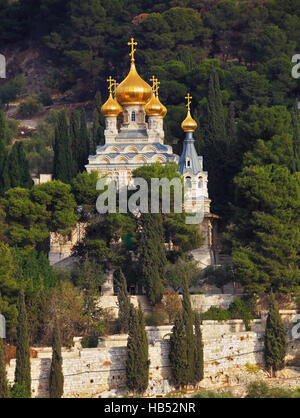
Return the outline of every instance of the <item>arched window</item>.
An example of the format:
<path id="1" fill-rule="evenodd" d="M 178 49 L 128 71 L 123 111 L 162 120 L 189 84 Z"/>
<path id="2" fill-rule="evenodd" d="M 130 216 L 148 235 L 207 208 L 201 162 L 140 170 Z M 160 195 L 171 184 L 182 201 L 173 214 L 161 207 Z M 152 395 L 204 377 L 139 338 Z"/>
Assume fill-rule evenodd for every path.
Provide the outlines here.
<path id="1" fill-rule="evenodd" d="M 192 186 L 192 182 L 191 177 L 186 177 L 185 180 L 188 188 L 191 188 Z"/>
<path id="2" fill-rule="evenodd" d="M 186 165 L 188 167 L 192 166 L 191 165 L 191 161 L 188 159 L 187 158 Z"/>
<path id="3" fill-rule="evenodd" d="M 131 116 L 131 121 L 134 122 L 136 121 L 136 115 L 135 111 L 132 111 Z"/>
<path id="4" fill-rule="evenodd" d="M 202 179 L 200 176 L 198 179 L 198 188 L 201 188 L 202 186 Z"/>

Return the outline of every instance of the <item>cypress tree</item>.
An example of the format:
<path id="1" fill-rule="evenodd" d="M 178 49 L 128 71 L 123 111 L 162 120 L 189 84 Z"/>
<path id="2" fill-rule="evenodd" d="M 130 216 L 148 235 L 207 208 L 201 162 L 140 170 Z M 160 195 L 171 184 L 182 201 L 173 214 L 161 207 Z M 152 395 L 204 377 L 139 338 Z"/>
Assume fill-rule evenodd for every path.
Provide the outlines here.
<path id="1" fill-rule="evenodd" d="M 164 235 L 163 231 L 162 218 L 161 214 L 143 214 L 141 218 L 142 222 L 142 230 L 140 246 L 140 258 L 139 262 L 142 281 L 146 287 L 147 296 L 151 304 L 155 304 L 161 301 L 164 290 L 162 279 L 164 275 L 166 263 L 167 262 L 165 253 L 164 242 Z"/>
<path id="2" fill-rule="evenodd" d="M 85 108 L 82 108 L 80 114 L 80 161 L 79 168 L 80 172 L 85 170 L 85 166 L 88 162 L 89 150 L 89 136 L 87 128 L 86 117 L 86 113 L 84 109 Z"/>
<path id="3" fill-rule="evenodd" d="M 55 128 L 54 158 L 53 170 L 53 174 L 55 179 L 60 180 L 65 183 L 70 183 L 73 173 L 72 153 L 71 144 L 67 119 L 66 113 L 65 109 L 59 113 L 58 118 L 57 124 Z"/>
<path id="4" fill-rule="evenodd" d="M 203 138 L 203 153 L 205 164 L 205 168 L 210 174 L 210 180 L 208 185 L 209 189 L 209 193 L 212 198 L 213 204 L 213 210 L 217 213 L 222 213 L 223 219 L 229 217 L 231 212 L 228 206 L 228 194 L 230 190 L 229 186 L 232 179 L 230 172 L 227 167 L 232 164 L 231 159 L 229 141 L 229 137 L 232 133 L 233 127 L 232 112 L 232 107 L 229 113 L 231 121 L 227 121 L 227 133 L 222 100 L 222 95 L 219 82 L 219 78 L 217 73 L 214 69 L 210 75 L 207 105 L 207 121 L 206 132 Z"/>
<path id="5" fill-rule="evenodd" d="M 13 187 L 17 187 L 20 185 L 21 173 L 21 167 L 19 166 L 18 157 L 17 143 L 15 143 L 12 148 L 11 152 L 8 158 L 8 170 L 10 181 L 10 186 Z"/>
<path id="6" fill-rule="evenodd" d="M 99 113 L 97 109 L 95 109 L 93 113 L 93 117 L 92 132 L 92 138 L 93 148 L 92 152 L 93 154 L 96 150 L 96 148 L 98 141 L 98 136 L 97 138 L 99 127 L 100 127 L 99 118 Z"/>
<path id="7" fill-rule="evenodd" d="M 188 342 L 187 347 L 187 355 L 188 367 L 187 369 L 188 383 L 192 383 L 194 381 L 195 369 L 195 363 L 194 365 L 195 357 L 194 330 L 193 329 L 194 319 L 194 315 L 191 304 L 189 291 L 188 282 L 186 277 L 184 277 L 182 291 L 182 310 L 183 320 L 185 328 L 186 337 Z"/>
<path id="8" fill-rule="evenodd" d="M 100 123 L 99 113 L 97 109 L 95 109 L 93 115 L 92 135 L 92 148 L 90 152 L 91 153 L 95 153 L 96 151 L 97 145 L 104 145 L 104 129 L 102 125 Z"/>
<path id="9" fill-rule="evenodd" d="M 70 117 L 70 127 L 69 131 L 70 133 L 70 139 L 72 152 L 73 168 L 73 177 L 74 177 L 79 173 L 80 161 L 81 158 L 80 153 L 80 113 L 76 110 L 72 110 Z"/>
<path id="10" fill-rule="evenodd" d="M 274 371 L 280 370 L 284 368 L 285 364 L 285 358 L 287 350 L 287 343 L 286 334 L 278 308 L 277 302 L 273 293 L 271 293 L 270 298 L 269 314 L 268 315 L 266 325 L 264 341 L 264 355 L 265 363 L 266 367 L 270 370 L 272 375 Z"/>
<path id="11" fill-rule="evenodd" d="M 5 351 L 3 339 L 0 336 L 0 399 L 3 398 L 8 398 L 9 396 L 8 384 L 7 379 L 6 370 Z"/>
<path id="12" fill-rule="evenodd" d="M 119 330 L 120 333 L 128 333 L 129 327 L 130 304 L 130 295 L 128 294 L 127 287 L 127 282 L 125 277 L 122 271 L 121 270 L 119 275 L 118 282 L 118 300 L 119 312 L 118 316 Z"/>
<path id="13" fill-rule="evenodd" d="M 200 315 L 196 313 L 195 314 L 195 335 L 194 339 L 195 343 L 195 362 L 194 360 L 195 366 L 194 377 L 195 383 L 199 382 L 203 379 L 204 373 L 204 364 L 203 351 L 203 347 L 202 334 L 200 326 Z"/>
<path id="14" fill-rule="evenodd" d="M 104 145 L 104 135 L 105 123 L 105 119 L 101 111 L 102 104 L 102 100 L 100 91 L 97 91 L 95 98 L 95 111 L 94 116 L 96 119 L 96 113 L 98 116 L 98 121 L 99 125 L 97 129 L 98 130 L 94 129 L 94 143 L 96 146 L 99 145 Z"/>
<path id="15" fill-rule="evenodd" d="M 208 121 L 208 134 L 210 142 L 214 144 L 218 144 L 219 142 L 226 141 L 226 132 L 225 125 L 224 112 L 218 74 L 214 69 L 210 75 L 209 86 L 209 90 L 207 107 Z"/>
<path id="16" fill-rule="evenodd" d="M 31 375 L 30 352 L 28 332 L 27 316 L 24 297 L 24 291 L 22 288 L 19 293 L 18 304 L 18 316 L 16 348 L 16 358 L 15 379 L 15 383 L 21 390 L 24 397 L 31 398 Z"/>
<path id="17" fill-rule="evenodd" d="M 127 346 L 126 376 L 126 384 L 127 388 L 135 393 L 142 393 L 148 388 L 149 372 L 148 345 L 147 335 L 145 329 L 144 315 L 140 307 L 137 309 L 131 304 L 130 308 L 129 331 Z"/>
<path id="18" fill-rule="evenodd" d="M 169 356 L 173 379 L 174 383 L 176 387 L 181 387 L 189 383 L 189 379 L 188 372 L 189 366 L 187 354 L 187 347 L 189 343 L 187 337 L 182 312 L 179 312 L 176 317 L 174 325 L 170 339 L 170 351 Z"/>
<path id="19" fill-rule="evenodd" d="M 62 368 L 61 342 L 60 331 L 58 320 L 56 319 L 54 328 L 53 332 L 52 349 L 52 358 L 50 371 L 49 382 L 49 386 L 50 398 L 61 398 L 63 394 L 64 378 Z"/>
<path id="20" fill-rule="evenodd" d="M 102 104 L 102 99 L 100 91 L 98 90 L 95 96 L 95 109 L 98 113 L 99 117 L 99 122 L 102 127 L 106 126 L 105 125 L 105 119 L 101 111 Z"/>
<path id="21" fill-rule="evenodd" d="M 25 153 L 24 146 L 22 142 L 16 142 L 13 146 L 10 154 L 8 160 L 8 172 L 10 180 L 10 187 L 14 187 L 31 188 L 33 184 L 29 169 L 29 164 Z"/>

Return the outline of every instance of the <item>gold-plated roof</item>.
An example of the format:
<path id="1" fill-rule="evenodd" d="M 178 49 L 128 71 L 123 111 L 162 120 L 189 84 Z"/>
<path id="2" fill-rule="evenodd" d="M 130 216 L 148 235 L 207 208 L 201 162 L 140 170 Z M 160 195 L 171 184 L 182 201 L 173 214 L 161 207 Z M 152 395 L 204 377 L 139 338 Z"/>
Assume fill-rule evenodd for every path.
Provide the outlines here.
<path id="1" fill-rule="evenodd" d="M 145 112 L 146 112 L 148 116 L 157 116 L 162 117 L 163 107 L 161 106 L 163 106 L 157 97 L 153 93 L 152 97 L 145 107 Z"/>
<path id="2" fill-rule="evenodd" d="M 112 97 L 112 93 L 110 93 L 108 100 L 105 102 L 101 108 L 101 110 L 102 114 L 106 117 L 113 117 L 111 116 L 117 117 L 123 111 L 122 108 L 118 102 Z"/>
<path id="3" fill-rule="evenodd" d="M 188 108 L 187 116 L 183 122 L 182 121 L 181 128 L 182 128 L 184 132 L 193 132 L 197 129 L 197 125 L 196 121 L 192 118 L 190 111 L 190 106 L 192 97 L 191 97 L 189 93 L 188 94 L 185 98 L 186 100 L 187 98 L 187 110 Z"/>
<path id="4" fill-rule="evenodd" d="M 108 100 L 104 103 L 101 109 L 102 114 L 106 117 L 117 117 L 123 110 L 122 108 L 115 98 L 113 98 L 112 93 L 113 86 L 117 85 L 116 84 L 116 81 L 110 76 L 108 80 L 109 84 L 109 88 L 108 86 L 109 92 L 109 96 Z"/>
<path id="5" fill-rule="evenodd" d="M 117 101 L 122 105 L 129 105 L 146 104 L 151 98 L 152 94 L 152 90 L 149 84 L 142 79 L 137 72 L 135 65 L 134 53 L 135 51 L 134 46 L 138 44 L 136 43 L 132 37 L 130 42 L 127 44 L 131 46 L 131 53 L 129 54 L 131 57 L 131 67 L 128 75 L 119 85 L 115 90 L 116 96 Z"/>
<path id="6" fill-rule="evenodd" d="M 148 116 L 156 116 L 164 118 L 167 112 L 167 110 L 165 106 L 161 103 L 158 97 L 158 92 L 159 84 L 160 84 L 157 79 L 153 76 L 151 80 L 153 84 L 152 88 L 153 92 L 152 96 L 149 102 L 145 105 L 145 110 Z"/>

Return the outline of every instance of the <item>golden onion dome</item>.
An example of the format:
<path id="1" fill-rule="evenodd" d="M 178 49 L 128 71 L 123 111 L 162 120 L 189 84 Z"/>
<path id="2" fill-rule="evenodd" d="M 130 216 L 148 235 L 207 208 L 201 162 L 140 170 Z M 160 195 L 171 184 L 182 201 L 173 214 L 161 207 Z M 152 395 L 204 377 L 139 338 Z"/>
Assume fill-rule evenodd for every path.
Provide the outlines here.
<path id="1" fill-rule="evenodd" d="M 117 117 L 123 110 L 119 103 L 113 97 L 111 92 L 110 92 L 108 100 L 105 102 L 101 108 L 101 110 L 102 114 L 106 117 Z"/>
<path id="2" fill-rule="evenodd" d="M 134 61 L 132 61 L 130 71 L 128 75 L 119 85 L 116 90 L 116 98 L 118 102 L 122 105 L 140 105 L 146 104 L 150 100 L 152 95 L 152 91 L 151 86 L 142 79 L 137 72 L 135 66 Z"/>
<path id="3" fill-rule="evenodd" d="M 145 112 L 146 112 L 148 116 L 158 116 L 163 118 L 166 115 L 167 111 L 166 107 L 163 105 L 162 104 L 159 99 L 155 94 L 152 94 L 152 96 L 150 100 L 146 105 L 145 108 Z"/>
<path id="4" fill-rule="evenodd" d="M 194 132 L 197 128 L 197 124 L 195 120 L 192 117 L 190 113 L 190 110 L 188 110 L 187 116 L 183 122 L 182 121 L 181 128 L 182 128 L 184 132 Z"/>

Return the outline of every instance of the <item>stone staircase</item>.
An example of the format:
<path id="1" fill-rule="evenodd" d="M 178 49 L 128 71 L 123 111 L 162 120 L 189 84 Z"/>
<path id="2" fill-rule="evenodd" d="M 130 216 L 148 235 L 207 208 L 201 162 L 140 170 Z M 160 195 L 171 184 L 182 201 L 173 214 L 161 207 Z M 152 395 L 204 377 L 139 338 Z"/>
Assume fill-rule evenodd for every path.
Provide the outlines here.
<path id="1" fill-rule="evenodd" d="M 151 315 L 152 313 L 152 308 L 146 296 L 142 295 L 137 295 L 135 296 L 131 296 L 131 300 L 136 299 L 137 302 L 136 305 L 140 304 L 141 306 L 141 308 L 146 315 Z"/>

